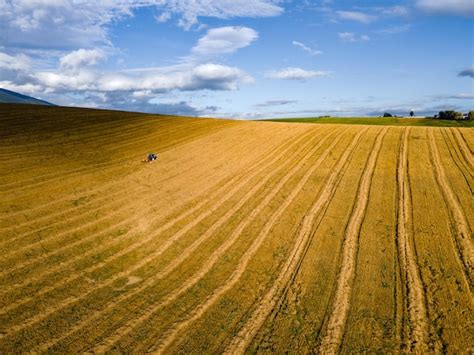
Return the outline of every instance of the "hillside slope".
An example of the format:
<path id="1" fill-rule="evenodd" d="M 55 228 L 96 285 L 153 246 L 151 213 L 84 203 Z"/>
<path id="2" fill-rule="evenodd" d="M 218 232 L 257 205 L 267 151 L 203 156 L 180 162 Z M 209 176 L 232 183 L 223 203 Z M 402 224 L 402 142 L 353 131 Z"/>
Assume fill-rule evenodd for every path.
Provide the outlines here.
<path id="1" fill-rule="evenodd" d="M 0 88 L 0 103 L 26 104 L 32 104 L 41 105 L 54 106 L 54 105 L 48 102 L 41 100 L 25 95 L 12 91 L 6 89 Z"/>
<path id="2" fill-rule="evenodd" d="M 444 351 L 456 353 L 474 348 L 472 318 L 474 200 L 474 129 L 466 128 L 395 127 L 247 122 L 150 115 L 110 111 L 25 105 L 0 105 L 0 353 L 33 352 L 71 353 L 86 352 L 230 353 L 251 352 L 353 352 Z M 158 153 L 158 160 L 148 164 L 141 161 L 149 151 Z"/>

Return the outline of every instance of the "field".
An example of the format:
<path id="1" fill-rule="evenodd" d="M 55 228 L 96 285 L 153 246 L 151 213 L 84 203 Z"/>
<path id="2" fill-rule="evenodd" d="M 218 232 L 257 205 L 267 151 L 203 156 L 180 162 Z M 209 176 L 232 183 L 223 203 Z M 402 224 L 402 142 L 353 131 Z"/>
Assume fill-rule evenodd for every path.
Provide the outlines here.
<path id="1" fill-rule="evenodd" d="M 322 117 L 311 117 L 307 118 L 296 118 L 274 119 L 268 121 L 278 122 L 299 123 L 342 124 L 374 125 L 408 126 L 421 126 L 444 127 L 474 127 L 474 121 L 465 121 L 445 120 L 425 118 L 410 118 L 404 117 L 402 118 L 394 117 Z"/>
<path id="2" fill-rule="evenodd" d="M 473 272 L 474 184 L 474 129 L 258 122 L 187 118 L 71 108 L 0 104 L 0 353 L 154 352 L 159 353 L 332 352 L 474 352 Z M 158 161 L 148 164 L 141 161 L 149 151 L 158 153 Z"/>

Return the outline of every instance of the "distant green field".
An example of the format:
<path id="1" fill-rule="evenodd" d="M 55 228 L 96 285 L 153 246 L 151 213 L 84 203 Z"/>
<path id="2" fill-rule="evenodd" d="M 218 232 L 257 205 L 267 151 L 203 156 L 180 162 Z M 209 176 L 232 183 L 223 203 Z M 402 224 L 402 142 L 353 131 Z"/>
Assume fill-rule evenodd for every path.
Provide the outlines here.
<path id="1" fill-rule="evenodd" d="M 378 125 L 409 126 L 423 126 L 446 127 L 474 127 L 474 121 L 457 121 L 422 118 L 417 118 L 371 117 L 330 117 L 318 118 L 298 118 L 270 119 L 266 121 L 282 122 L 305 123 L 340 124 Z"/>

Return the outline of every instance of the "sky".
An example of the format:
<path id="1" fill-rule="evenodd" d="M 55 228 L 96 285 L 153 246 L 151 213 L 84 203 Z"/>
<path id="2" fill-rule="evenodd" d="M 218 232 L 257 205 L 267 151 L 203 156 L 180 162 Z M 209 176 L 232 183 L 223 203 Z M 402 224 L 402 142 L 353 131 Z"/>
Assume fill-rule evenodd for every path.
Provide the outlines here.
<path id="1" fill-rule="evenodd" d="M 246 119 L 287 117 L 380 115 L 386 112 L 405 116 L 413 109 L 416 115 L 429 115 L 445 109 L 474 110 L 474 0 L 464 0 L 191 0 L 0 0 L 0 87 L 36 97 L 60 105 L 117 109 L 155 113 Z"/>

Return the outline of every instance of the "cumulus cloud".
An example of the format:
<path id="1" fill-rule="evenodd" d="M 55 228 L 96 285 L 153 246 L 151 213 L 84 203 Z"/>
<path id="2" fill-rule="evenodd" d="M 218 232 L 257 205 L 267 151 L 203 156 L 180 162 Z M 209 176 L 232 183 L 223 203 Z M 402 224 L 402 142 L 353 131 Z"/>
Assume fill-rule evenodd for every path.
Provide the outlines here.
<path id="1" fill-rule="evenodd" d="M 182 58 L 177 64 L 165 67 L 137 68 L 125 70 L 100 70 L 97 65 L 102 61 L 106 59 L 110 52 L 101 48 L 83 48 L 71 51 L 59 57 L 56 66 L 45 66 L 49 69 L 41 69 L 41 66 L 33 68 L 31 58 L 26 55 L 11 55 L 0 51 L 0 70 L 1 86 L 12 90 L 31 94 L 40 93 L 46 93 L 52 95 L 72 95 L 85 97 L 93 92 L 95 100 L 99 97 L 120 98 L 124 97 L 123 93 L 140 102 L 153 99 L 156 95 L 174 91 L 219 90 L 237 90 L 241 84 L 253 83 L 253 78 L 242 70 L 236 67 L 214 63 L 211 57 L 232 53 L 243 47 L 250 45 L 258 36 L 257 32 L 250 28 L 244 27 L 222 27 L 208 30 L 206 34 L 201 37 L 191 51 L 189 56 Z"/>
<path id="2" fill-rule="evenodd" d="M 307 70 L 300 68 L 291 67 L 280 70 L 267 72 L 265 76 L 268 78 L 273 79 L 295 80 L 302 81 L 313 78 L 320 77 L 325 77 L 330 75 L 330 73 L 326 71 L 321 71 Z"/>
<path id="3" fill-rule="evenodd" d="M 463 77 L 469 77 L 474 78 L 474 66 L 467 68 L 458 73 L 458 76 Z"/>
<path id="4" fill-rule="evenodd" d="M 347 42 L 354 42 L 369 41 L 370 39 L 371 38 L 367 35 L 358 35 L 354 33 L 350 32 L 341 32 L 337 34 L 341 40 Z"/>
<path id="5" fill-rule="evenodd" d="M 180 26 L 187 29 L 198 23 L 199 17 L 211 17 L 223 19 L 238 17 L 261 17 L 276 16 L 282 13 L 283 9 L 279 4 L 280 0 L 255 0 L 251 2 L 244 0 L 130 0 L 105 1 L 85 0 L 78 1 L 72 0 L 55 1 L 51 0 L 20 0 L 10 1 L 0 0 L 0 22 L 2 26 L 0 33 L 0 45 L 12 47 L 63 49 L 67 50 L 79 48 L 87 48 L 111 45 L 108 34 L 108 25 L 124 18 L 132 16 L 136 9 L 146 7 L 153 7 L 160 11 L 159 20 L 164 21 L 176 17 Z"/>
<path id="6" fill-rule="evenodd" d="M 0 52 L 0 69 L 19 70 L 25 70 L 29 68 L 31 64 L 30 58 L 23 54 L 13 55 L 9 55 L 5 53 Z"/>
<path id="7" fill-rule="evenodd" d="M 0 10 L 0 22 L 3 28 L 0 37 L 0 43 L 9 46 L 71 49 L 75 47 L 85 47 L 108 44 L 106 25 L 113 20 L 130 14 L 131 5 L 124 2 L 116 2 L 106 1 L 102 2 L 90 1 L 82 1 L 78 3 L 72 0 L 56 1 L 30 0 L 20 0 L 16 1 L 4 1 Z"/>
<path id="8" fill-rule="evenodd" d="M 417 7 L 425 11 L 433 13 L 453 15 L 470 16 L 474 16 L 474 1 L 470 0 L 418 0 L 416 3 Z"/>
<path id="9" fill-rule="evenodd" d="M 85 66 L 91 66 L 95 65 L 99 62 L 104 59 L 106 55 L 104 51 L 96 48 L 97 49 L 81 49 L 73 51 L 66 55 L 60 58 L 60 68 L 64 70 L 73 70 Z"/>
<path id="10" fill-rule="evenodd" d="M 292 41 L 292 44 L 298 47 L 307 52 L 311 55 L 313 56 L 322 54 L 323 53 L 322 51 L 313 49 L 310 47 L 301 42 L 296 41 Z"/>
<path id="11" fill-rule="evenodd" d="M 241 84 L 253 82 L 253 78 L 242 70 L 232 66 L 219 64 L 205 61 L 205 54 L 211 55 L 230 53 L 249 44 L 257 37 L 257 33 L 250 28 L 232 27 L 225 27 L 208 31 L 191 51 L 193 55 L 199 56 L 198 60 L 192 56 L 188 57 L 178 64 L 166 67 L 138 68 L 128 70 L 114 71 L 99 70 L 96 65 L 107 57 L 107 53 L 100 48 L 74 50 L 60 57 L 55 68 L 45 69 L 33 68 L 29 57 L 23 54 L 14 56 L 0 51 L 0 86 L 12 90 L 32 94 L 36 93 L 59 94 L 86 96 L 93 92 L 95 98 L 100 97 L 118 98 L 125 96 L 117 93 L 123 93 L 140 102 L 144 108 L 143 102 L 154 98 L 157 94 L 173 91 L 216 90 L 237 90 Z"/>
<path id="12" fill-rule="evenodd" d="M 354 21 L 366 24 L 368 24 L 376 20 L 377 16 L 367 14 L 363 12 L 357 11 L 336 11 L 336 13 L 339 19 L 343 20 L 347 20 Z"/>
<path id="13" fill-rule="evenodd" d="M 204 90 L 234 90 L 238 88 L 239 84 L 252 82 L 252 78 L 240 69 L 233 67 L 210 63 L 195 65 L 184 65 L 171 68 L 165 72 L 159 69 L 130 72 L 101 72 L 85 68 L 78 70 L 73 73 L 59 70 L 38 72 L 32 75 L 36 82 L 44 86 L 46 90 L 53 91 L 100 91 L 104 92 L 123 91 L 142 91 L 150 90 L 157 92 L 165 92 L 175 90 L 185 91 Z"/>
<path id="14" fill-rule="evenodd" d="M 192 48 L 191 52 L 196 55 L 205 56 L 210 56 L 233 53 L 239 49 L 249 45 L 258 38 L 258 33 L 253 29 L 245 27 L 228 26 L 230 27 L 225 27 L 210 29 L 204 36 L 200 38 L 196 46 Z"/>

